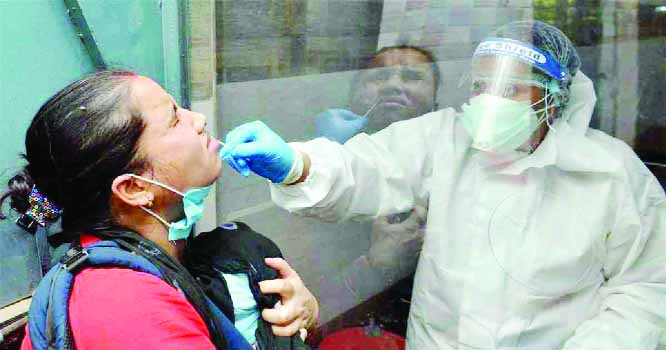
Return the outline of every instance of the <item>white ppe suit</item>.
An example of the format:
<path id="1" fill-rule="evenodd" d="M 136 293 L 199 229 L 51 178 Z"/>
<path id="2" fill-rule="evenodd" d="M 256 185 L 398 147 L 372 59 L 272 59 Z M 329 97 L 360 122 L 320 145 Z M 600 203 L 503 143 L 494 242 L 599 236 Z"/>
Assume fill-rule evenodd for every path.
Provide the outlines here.
<path id="1" fill-rule="evenodd" d="M 536 350 L 559 349 L 654 350 L 664 328 L 666 313 L 666 195 L 656 179 L 626 144 L 588 126 L 596 99 L 592 82 L 580 71 L 572 82 L 570 102 L 538 148 L 530 156 L 507 155 L 505 159 L 492 158 L 469 147 L 471 141 L 452 108 L 397 123 L 373 135 L 360 134 L 342 145 L 321 138 L 291 145 L 309 155 L 312 163 L 307 180 L 294 186 L 271 185 L 273 202 L 290 211 L 329 220 L 371 218 L 407 210 L 418 200 L 427 200 L 429 208 L 425 240 L 417 269 L 407 332 L 407 349 L 513 349 Z"/>

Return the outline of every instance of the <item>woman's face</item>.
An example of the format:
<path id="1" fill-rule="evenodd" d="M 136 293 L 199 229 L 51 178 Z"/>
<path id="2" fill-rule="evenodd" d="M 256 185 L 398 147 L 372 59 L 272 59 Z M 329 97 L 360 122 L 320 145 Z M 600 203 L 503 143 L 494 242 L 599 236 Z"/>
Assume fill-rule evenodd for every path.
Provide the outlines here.
<path id="1" fill-rule="evenodd" d="M 145 77 L 138 77 L 133 86 L 133 95 L 135 99 L 135 105 L 140 109 L 145 125 L 144 131 L 139 141 L 139 154 L 146 158 L 150 168 L 142 175 L 154 179 L 184 192 L 191 188 L 210 185 L 218 178 L 221 168 L 221 160 L 218 154 L 220 144 L 205 131 L 206 119 L 204 115 L 178 107 L 173 98 L 155 82 Z"/>

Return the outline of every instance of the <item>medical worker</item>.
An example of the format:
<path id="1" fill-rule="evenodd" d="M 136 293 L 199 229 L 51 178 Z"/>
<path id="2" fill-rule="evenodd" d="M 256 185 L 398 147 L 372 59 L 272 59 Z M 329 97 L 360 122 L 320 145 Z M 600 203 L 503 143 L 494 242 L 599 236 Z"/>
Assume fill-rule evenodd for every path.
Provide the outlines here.
<path id="1" fill-rule="evenodd" d="M 395 124 L 374 135 L 360 134 L 342 145 L 322 138 L 303 143 L 287 144 L 260 121 L 239 126 L 228 134 L 224 158 L 242 173 L 254 172 L 271 180 L 273 202 L 291 211 L 331 220 L 374 217 L 407 210 L 418 200 L 427 199 L 429 207 L 425 240 L 416 274 L 407 335 L 407 349 L 559 349 L 654 350 L 664 328 L 666 312 L 666 197 L 657 180 L 624 142 L 588 127 L 596 100 L 592 81 L 579 70 L 580 60 L 570 40 L 559 29 L 537 21 L 510 23 L 480 43 L 474 54 L 465 82 L 471 85 L 471 97 L 460 114 L 448 108 Z"/>

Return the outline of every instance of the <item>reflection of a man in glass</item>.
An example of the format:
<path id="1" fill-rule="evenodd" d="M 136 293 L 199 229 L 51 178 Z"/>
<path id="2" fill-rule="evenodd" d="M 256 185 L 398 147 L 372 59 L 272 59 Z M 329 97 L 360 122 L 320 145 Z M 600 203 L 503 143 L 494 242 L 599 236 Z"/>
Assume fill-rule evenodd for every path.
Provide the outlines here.
<path id="1" fill-rule="evenodd" d="M 425 49 L 412 46 L 394 46 L 381 49 L 367 61 L 366 68 L 356 74 L 351 84 L 349 109 L 330 109 L 318 115 L 316 121 L 319 135 L 341 143 L 363 131 L 373 133 L 385 128 L 395 122 L 420 116 L 436 109 L 436 98 L 440 77 L 439 69 L 432 54 Z M 427 210 L 426 203 L 416 203 L 412 210 L 403 213 L 380 217 L 372 223 L 370 249 L 337 274 L 325 280 L 326 290 L 321 296 L 322 303 L 333 310 L 341 312 L 383 290 L 414 273 L 423 241 Z M 399 286 L 402 299 L 410 299 L 411 294 Z M 411 280 L 405 280 L 403 284 L 411 286 Z M 393 317 L 407 318 L 394 312 Z"/>
<path id="2" fill-rule="evenodd" d="M 395 122 L 413 118 L 435 110 L 437 106 L 436 97 L 440 79 L 439 69 L 432 54 L 424 48 L 403 45 L 382 48 L 367 62 L 366 69 L 359 72 L 354 79 L 350 100 L 350 110 L 359 115 L 367 114 L 367 132 L 372 133 L 383 129 Z M 412 273 L 415 267 L 423 238 L 423 229 L 427 212 L 424 202 L 415 205 L 416 209 L 400 214 L 380 218 L 373 223 L 371 245 L 367 258 L 371 266 L 380 268 L 388 273 L 383 274 L 389 284 Z"/>
<path id="3" fill-rule="evenodd" d="M 315 117 L 316 136 L 321 136 L 343 144 L 349 139 L 361 132 L 373 133 L 385 128 L 394 122 L 412 118 L 431 112 L 437 108 L 436 98 L 440 77 L 439 69 L 432 54 L 428 50 L 413 46 L 394 46 L 383 48 L 371 57 L 363 69 L 354 76 L 350 90 L 349 107 L 345 108 L 334 108 L 326 110 Z"/>
<path id="4" fill-rule="evenodd" d="M 352 112 L 362 116 L 376 104 L 367 116 L 368 120 L 367 131 L 374 132 L 382 129 L 394 122 L 419 116 L 432 111 L 436 109 L 436 96 L 440 78 L 439 70 L 432 54 L 425 49 L 413 46 L 395 46 L 382 48 L 368 62 L 366 69 L 358 73 L 353 82 L 350 101 L 350 108 Z"/>

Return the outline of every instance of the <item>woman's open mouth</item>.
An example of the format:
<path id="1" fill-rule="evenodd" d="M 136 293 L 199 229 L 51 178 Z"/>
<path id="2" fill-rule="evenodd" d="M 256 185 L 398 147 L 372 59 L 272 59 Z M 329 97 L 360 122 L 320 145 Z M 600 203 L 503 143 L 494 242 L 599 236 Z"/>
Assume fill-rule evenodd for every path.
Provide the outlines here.
<path id="1" fill-rule="evenodd" d="M 217 153 L 221 147 L 221 144 L 214 138 L 209 135 L 207 137 L 207 149 L 211 152 Z"/>

